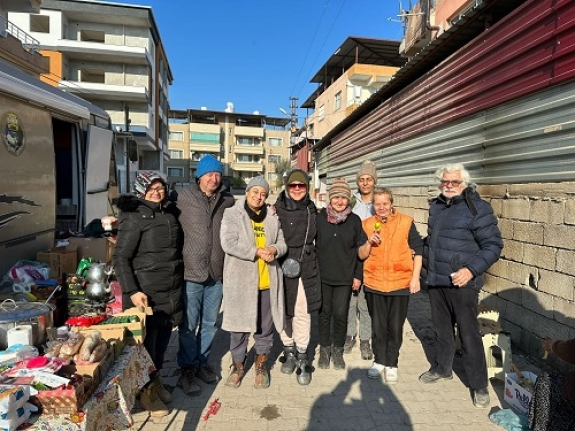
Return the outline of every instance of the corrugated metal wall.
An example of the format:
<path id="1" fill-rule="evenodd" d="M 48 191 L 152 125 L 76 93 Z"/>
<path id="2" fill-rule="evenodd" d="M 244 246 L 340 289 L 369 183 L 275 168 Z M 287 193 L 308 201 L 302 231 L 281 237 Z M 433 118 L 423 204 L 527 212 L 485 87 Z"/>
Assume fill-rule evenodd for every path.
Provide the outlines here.
<path id="1" fill-rule="evenodd" d="M 410 86 L 386 101 L 369 115 L 333 139 L 328 167 L 319 163 L 320 173 L 333 177 L 332 168 L 343 169 L 346 164 L 351 171 L 359 158 L 363 160 L 376 150 L 410 140 L 410 150 L 401 161 L 403 168 L 401 172 L 405 183 L 418 182 L 426 162 L 415 153 L 432 151 L 432 157 L 444 159 L 445 155 L 464 154 L 476 165 L 484 163 L 496 165 L 495 159 L 503 156 L 494 148 L 488 151 L 487 147 L 496 146 L 493 140 L 502 139 L 499 133 L 515 135 L 523 133 L 515 124 L 502 122 L 499 127 L 493 127 L 493 135 L 486 135 L 472 126 L 474 120 L 482 124 L 496 122 L 493 117 L 507 113 L 490 109 L 526 95 L 575 79 L 575 2 L 568 0 L 530 0 Z M 498 182 L 507 176 L 493 165 L 486 175 Z M 534 113 L 526 118 L 527 131 L 545 119 Z M 538 175 L 539 169 L 518 172 L 522 181 L 530 181 L 530 175 Z M 401 148 L 389 148 L 390 154 L 406 151 L 405 144 Z M 445 136 L 443 130 L 453 130 L 454 136 Z M 413 160 L 418 160 L 419 166 L 413 167 Z M 481 145 L 486 145 L 486 151 L 482 151 Z M 554 170 L 552 163 L 547 170 Z M 482 120 L 483 115 L 490 117 Z"/>
<path id="2" fill-rule="evenodd" d="M 379 177 L 378 184 L 388 186 L 433 185 L 433 173 L 438 166 L 446 162 L 463 162 L 470 171 L 474 181 L 485 184 L 521 183 L 530 182 L 575 180 L 575 81 L 573 81 L 493 108 L 390 146 L 386 146 L 347 163 L 334 163 L 329 154 L 329 146 L 323 150 L 318 161 L 326 170 L 329 184 L 334 177 L 345 176 L 353 185 L 359 165 L 365 160 L 370 159 L 376 163 Z"/>

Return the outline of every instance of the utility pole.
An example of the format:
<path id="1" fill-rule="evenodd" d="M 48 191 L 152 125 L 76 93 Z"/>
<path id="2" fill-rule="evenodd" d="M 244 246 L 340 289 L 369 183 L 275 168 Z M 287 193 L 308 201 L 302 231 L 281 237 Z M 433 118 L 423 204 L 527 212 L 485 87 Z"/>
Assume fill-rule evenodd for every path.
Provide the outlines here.
<path id="1" fill-rule="evenodd" d="M 297 124 L 298 120 L 297 113 L 297 104 L 298 98 L 296 97 L 290 97 L 290 107 L 291 131 L 292 135 L 294 134 L 297 129 Z"/>
<path id="2" fill-rule="evenodd" d="M 126 193 L 130 193 L 130 153 L 129 155 L 130 149 L 130 139 L 128 135 L 125 140 L 125 155 L 126 171 L 125 169 L 126 175 Z M 125 121 L 125 130 L 128 134 L 130 130 L 130 125 L 131 121 L 129 117 L 129 106 L 125 105 L 124 107 Z"/>

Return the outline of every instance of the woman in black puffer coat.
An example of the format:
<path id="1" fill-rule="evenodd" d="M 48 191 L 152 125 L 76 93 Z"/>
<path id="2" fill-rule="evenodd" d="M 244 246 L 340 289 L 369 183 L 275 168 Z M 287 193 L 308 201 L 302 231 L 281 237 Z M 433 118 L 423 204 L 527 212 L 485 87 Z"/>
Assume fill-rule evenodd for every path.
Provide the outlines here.
<path id="1" fill-rule="evenodd" d="M 299 169 L 294 169 L 287 174 L 285 182 L 286 186 L 279 196 L 275 204 L 275 208 L 280 221 L 285 240 L 289 250 L 282 262 L 287 258 L 300 261 L 301 274 L 297 278 L 289 278 L 284 273 L 284 281 L 286 312 L 286 327 L 280 335 L 284 348 L 284 362 L 281 368 L 282 373 L 291 374 L 298 367 L 297 380 L 299 384 L 306 385 L 310 383 L 311 379 L 310 367 L 308 363 L 307 350 L 310 337 L 311 323 L 311 313 L 318 310 L 321 305 L 321 287 L 314 243 L 316 232 L 316 222 L 317 210 L 308 193 L 309 181 L 307 173 Z"/>
<path id="2" fill-rule="evenodd" d="M 181 323 L 183 316 L 183 288 L 182 231 L 178 221 L 179 211 L 174 203 L 166 200 L 166 184 L 162 177 L 153 172 L 140 172 L 137 177 L 134 186 L 135 195 L 121 195 L 116 205 L 122 212 L 119 219 L 117 240 L 113 257 L 113 266 L 122 289 L 123 308 L 150 306 L 154 313 L 146 317 L 146 333 L 144 344 L 154 363 L 156 371 L 152 376 L 152 384 L 144 389 L 140 397 L 140 403 L 156 417 L 167 415 L 169 412 L 165 404 L 171 401 L 171 394 L 165 390 L 159 378 L 159 371 L 162 367 L 164 355 L 167 349 L 173 327 Z"/>

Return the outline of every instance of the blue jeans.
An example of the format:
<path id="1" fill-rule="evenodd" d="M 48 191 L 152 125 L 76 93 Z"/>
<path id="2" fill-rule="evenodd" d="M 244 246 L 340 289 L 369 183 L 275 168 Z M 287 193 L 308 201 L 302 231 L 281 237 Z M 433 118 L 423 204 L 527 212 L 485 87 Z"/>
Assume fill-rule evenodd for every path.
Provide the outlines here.
<path id="1" fill-rule="evenodd" d="M 180 368 L 192 368 L 197 369 L 206 365 L 214 337 L 217 331 L 216 323 L 222 300 L 223 287 L 222 282 L 209 279 L 203 283 L 197 283 L 186 280 L 185 284 L 184 307 L 186 311 L 183 322 L 179 327 L 179 350 L 177 356 L 177 361 Z"/>

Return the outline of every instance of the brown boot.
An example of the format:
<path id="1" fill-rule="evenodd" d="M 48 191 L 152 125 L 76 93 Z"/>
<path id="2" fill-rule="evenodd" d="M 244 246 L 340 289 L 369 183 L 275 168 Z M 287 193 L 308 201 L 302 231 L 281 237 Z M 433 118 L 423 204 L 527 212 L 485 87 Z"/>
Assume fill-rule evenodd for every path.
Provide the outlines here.
<path id="1" fill-rule="evenodd" d="M 164 386 L 160 376 L 157 372 L 154 377 L 154 379 L 151 385 L 153 385 L 156 392 L 156 393 L 161 401 L 165 404 L 166 404 L 170 403 L 173 399 L 173 398 L 171 394 Z"/>
<path id="2" fill-rule="evenodd" d="M 169 415 L 169 410 L 165 404 L 161 400 L 158 396 L 155 389 L 154 385 L 150 384 L 143 389 L 140 393 L 140 404 L 143 409 L 148 411 L 152 417 L 163 417 Z"/>
<path id="3" fill-rule="evenodd" d="M 268 355 L 266 354 L 258 354 L 254 365 L 256 374 L 255 379 L 254 387 L 257 389 L 268 388 L 270 384 L 269 374 L 268 372 L 266 363 Z"/>
<path id="4" fill-rule="evenodd" d="M 228 377 L 225 385 L 231 387 L 237 388 L 240 386 L 245 373 L 244 367 L 244 363 L 240 362 L 236 362 L 234 361 L 230 367 L 230 373 Z"/>

